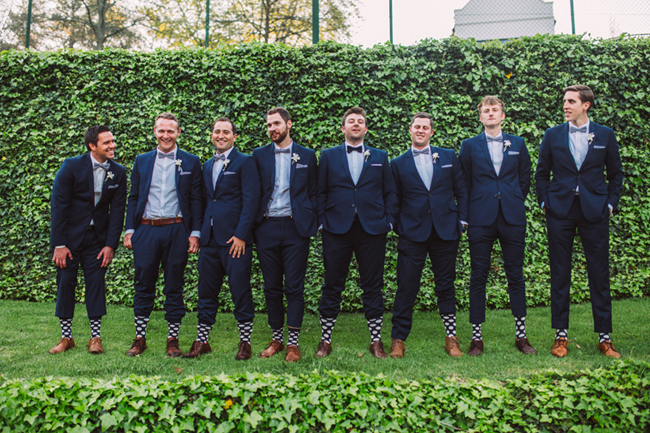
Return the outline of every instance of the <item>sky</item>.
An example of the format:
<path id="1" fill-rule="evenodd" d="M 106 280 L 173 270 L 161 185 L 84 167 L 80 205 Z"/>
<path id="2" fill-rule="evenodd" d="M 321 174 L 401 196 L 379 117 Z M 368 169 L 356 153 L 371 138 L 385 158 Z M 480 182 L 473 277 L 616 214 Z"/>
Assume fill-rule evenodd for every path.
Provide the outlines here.
<path id="1" fill-rule="evenodd" d="M 623 32 L 634 34 L 650 34 L 650 0 L 574 0 L 576 34 L 588 33 L 593 37 L 607 38 L 618 35 Z M 449 37 L 454 26 L 454 10 L 463 8 L 469 0 L 393 0 L 393 42 L 402 45 L 412 45 L 425 38 L 439 39 Z M 389 41 L 390 37 L 389 16 L 389 0 L 360 0 L 357 2 L 362 20 L 356 24 L 351 43 L 368 47 Z M 571 33 L 570 0 L 557 0 L 552 3 L 556 22 L 555 33 Z M 496 3 L 500 0 L 488 0 Z"/>

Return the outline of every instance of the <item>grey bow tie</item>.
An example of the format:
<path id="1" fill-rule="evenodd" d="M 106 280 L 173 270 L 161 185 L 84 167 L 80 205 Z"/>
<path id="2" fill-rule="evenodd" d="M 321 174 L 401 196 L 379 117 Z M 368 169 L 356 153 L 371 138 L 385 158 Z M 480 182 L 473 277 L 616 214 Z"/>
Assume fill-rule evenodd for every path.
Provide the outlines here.
<path id="1" fill-rule="evenodd" d="M 157 152 L 158 158 L 168 158 L 173 159 L 174 157 L 174 156 L 173 152 L 165 153 L 161 152 Z"/>
<path id="2" fill-rule="evenodd" d="M 585 125 L 581 127 L 576 127 L 572 125 L 570 125 L 570 133 L 579 132 L 586 133 L 587 131 L 587 125 Z"/>
<path id="3" fill-rule="evenodd" d="M 274 153 L 278 154 L 279 153 L 290 153 L 290 149 L 291 150 L 289 147 L 281 149 L 276 147 L 275 149 L 274 147 Z"/>
<path id="4" fill-rule="evenodd" d="M 103 164 L 102 164 L 95 162 L 93 164 L 93 170 L 99 168 L 104 168 L 102 169 L 107 170 L 110 168 L 110 164 L 107 162 Z"/>
<path id="5" fill-rule="evenodd" d="M 412 149 L 413 155 L 416 156 L 422 154 L 427 155 L 429 154 L 429 150 L 430 149 L 426 148 L 422 150 Z"/>
<path id="6" fill-rule="evenodd" d="M 215 162 L 221 160 L 225 161 L 226 157 L 225 154 L 215 154 L 214 156 Z"/>
<path id="7" fill-rule="evenodd" d="M 486 136 L 488 142 L 503 142 L 503 140 L 502 136 L 498 137 L 496 137 Z"/>

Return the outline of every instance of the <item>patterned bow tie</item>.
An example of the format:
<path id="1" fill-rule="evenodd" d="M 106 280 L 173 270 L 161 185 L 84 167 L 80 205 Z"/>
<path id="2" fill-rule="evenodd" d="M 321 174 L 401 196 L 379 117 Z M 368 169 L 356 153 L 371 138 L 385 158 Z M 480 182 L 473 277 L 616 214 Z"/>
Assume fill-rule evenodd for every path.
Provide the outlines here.
<path id="1" fill-rule="evenodd" d="M 503 142 L 503 138 L 502 136 L 496 137 L 486 136 L 488 142 Z"/>
<path id="2" fill-rule="evenodd" d="M 581 127 L 576 127 L 571 124 L 570 127 L 570 133 L 578 132 L 585 133 L 587 132 L 587 125 L 585 125 Z"/>
<path id="3" fill-rule="evenodd" d="M 347 152 L 347 153 L 356 152 L 362 153 L 363 151 L 363 146 L 359 146 L 355 147 L 351 146 L 346 146 Z"/>
<path id="4" fill-rule="evenodd" d="M 173 159 L 174 157 L 174 156 L 173 152 L 165 153 L 161 152 L 157 152 L 157 157 L 160 158 L 168 158 Z"/>
<path id="5" fill-rule="evenodd" d="M 428 156 L 429 152 L 429 150 L 430 149 L 426 148 L 422 150 L 412 149 L 413 155 L 416 156 L 421 154 L 426 155 Z"/>
<path id="6" fill-rule="evenodd" d="M 290 153 L 291 150 L 290 147 L 284 148 L 279 148 L 275 147 L 274 149 L 274 153 L 278 154 L 279 153 L 286 153 L 286 154 Z"/>
<path id="7" fill-rule="evenodd" d="M 226 155 L 224 154 L 215 154 L 214 156 L 215 162 L 221 160 L 225 161 L 226 157 Z"/>
<path id="8" fill-rule="evenodd" d="M 93 164 L 93 170 L 99 168 L 104 168 L 102 169 L 107 170 L 110 168 L 110 164 L 107 162 L 103 164 L 102 164 L 95 162 Z"/>

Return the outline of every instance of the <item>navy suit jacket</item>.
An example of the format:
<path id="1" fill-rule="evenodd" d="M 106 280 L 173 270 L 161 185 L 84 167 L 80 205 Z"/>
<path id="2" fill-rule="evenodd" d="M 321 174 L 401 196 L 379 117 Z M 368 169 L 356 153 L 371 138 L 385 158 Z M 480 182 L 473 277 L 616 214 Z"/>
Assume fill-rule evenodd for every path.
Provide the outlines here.
<path id="1" fill-rule="evenodd" d="M 568 214 L 575 195 L 576 187 L 579 186 L 580 202 L 584 216 L 590 221 L 595 222 L 603 219 L 609 214 L 608 203 L 615 209 L 620 197 L 620 190 L 624 179 L 618 145 L 613 130 L 595 123 L 591 121 L 588 133 L 593 134 L 593 139 L 589 146 L 588 151 L 580 170 L 577 169 L 569 144 L 569 126 L 568 122 L 546 130 L 541 144 L 538 165 L 535 175 L 537 196 L 540 204 L 543 202 L 547 213 L 559 220 Z M 607 177 L 605 182 L 605 168 Z"/>
<path id="2" fill-rule="evenodd" d="M 391 161 L 392 172 L 396 183 L 398 203 L 397 223 L 394 231 L 401 237 L 414 242 L 424 242 L 430 237 L 433 227 L 442 240 L 454 240 L 459 239 L 462 233 L 462 227 L 461 220 L 467 221 L 468 205 L 468 192 L 463 172 L 457 157 L 453 150 L 430 146 L 431 155 L 437 152 L 439 156 L 433 164 L 434 168 L 430 189 L 426 188 L 417 170 L 411 149 Z"/>
<path id="3" fill-rule="evenodd" d="M 184 225 L 188 232 L 201 230 L 203 212 L 202 211 L 201 165 L 198 157 L 177 148 L 176 158 L 181 160 L 180 168 L 174 167 L 175 175 L 177 196 L 181 213 L 182 213 Z M 154 166 L 157 154 L 157 149 L 136 157 L 131 175 L 131 188 L 128 201 L 125 229 L 137 229 L 141 222 L 147 204 Z"/>
<path id="4" fill-rule="evenodd" d="M 228 157 L 229 163 L 219 172 L 216 182 L 216 187 L 213 188 L 213 172 L 214 158 L 210 158 L 203 166 L 203 188 L 205 200 L 205 210 L 201 232 L 201 245 L 207 245 L 212 233 L 219 245 L 226 246 L 229 239 L 234 236 L 249 243 L 253 243 L 252 230 L 255 222 L 260 201 L 261 188 L 258 170 L 252 157 L 239 152 L 234 147 Z"/>
<path id="5" fill-rule="evenodd" d="M 395 183 L 390 169 L 387 152 L 365 146 L 366 151 L 370 152 L 369 156 L 364 158 L 364 163 L 358 182 L 354 184 L 350 173 L 345 144 L 322 151 L 318 172 L 318 218 L 324 229 L 334 234 L 343 234 L 350 230 L 354 220 L 355 206 L 362 227 L 368 233 L 374 235 L 388 233 L 395 224 L 395 219 L 397 208 L 397 199 Z"/>
<path id="6" fill-rule="evenodd" d="M 524 138 L 503 133 L 503 141 L 510 141 L 510 146 L 504 150 L 503 160 L 498 177 L 490 155 L 485 132 L 462 142 L 459 159 L 463 169 L 469 190 L 469 226 L 489 226 L 496 220 L 500 203 L 505 220 L 512 225 L 526 225 L 525 200 L 530 190 L 531 172 L 531 162 Z"/>
<path id="7" fill-rule="evenodd" d="M 295 162 L 291 161 L 290 176 L 290 195 L 292 214 L 296 228 L 301 236 L 306 238 L 315 236 L 317 229 L 316 197 L 317 191 L 317 161 L 314 150 L 308 149 L 293 142 L 291 158 L 297 154 L 299 159 Z M 261 183 L 261 199 L 255 224 L 261 223 L 272 197 L 275 183 L 276 170 L 274 147 L 272 143 L 266 146 L 255 149 L 252 155 L 260 175 Z"/>
<path id="8" fill-rule="evenodd" d="M 55 178 L 51 199 L 51 226 L 50 243 L 52 248 L 65 245 L 69 249 L 73 251 L 79 246 L 85 234 L 85 230 L 93 219 L 98 240 L 113 249 L 117 248 L 122 230 L 124 219 L 124 211 L 126 203 L 126 172 L 125 167 L 109 159 L 110 167 L 106 174 L 101 197 L 96 206 L 94 202 L 94 182 L 92 162 L 89 153 L 83 155 L 66 159 Z"/>

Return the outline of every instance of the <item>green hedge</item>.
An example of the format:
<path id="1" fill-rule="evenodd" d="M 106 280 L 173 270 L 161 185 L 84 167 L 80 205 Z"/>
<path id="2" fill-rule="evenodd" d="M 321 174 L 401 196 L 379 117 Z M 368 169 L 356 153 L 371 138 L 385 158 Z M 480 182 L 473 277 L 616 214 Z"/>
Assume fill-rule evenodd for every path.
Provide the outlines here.
<path id="1" fill-rule="evenodd" d="M 336 372 L 295 376 L 252 373 L 241 375 L 198 376 L 175 383 L 135 376 L 109 381 L 42 378 L 27 382 L 19 380 L 0 381 L 0 427 L 3 432 L 63 431 L 70 432 L 87 432 L 278 431 L 300 432 L 323 431 L 388 431 L 565 432 L 619 431 L 642 432 L 650 430 L 650 364 L 626 361 L 616 363 L 612 367 L 568 373 L 544 373 L 525 379 L 510 380 L 504 383 L 447 379 L 416 381 L 393 381 L 360 373 L 340 374 Z"/>
<path id="2" fill-rule="evenodd" d="M 272 106 L 285 105 L 294 116 L 293 138 L 318 152 L 341 142 L 340 115 L 351 105 L 365 106 L 369 114 L 368 144 L 387 150 L 393 158 L 409 147 L 408 125 L 413 111 L 431 111 L 436 129 L 434 144 L 459 150 L 461 141 L 482 131 L 475 106 L 484 94 L 499 94 L 507 103 L 506 131 L 526 138 L 534 163 L 544 130 L 563 121 L 561 88 L 572 83 L 588 83 L 598 95 L 591 118 L 616 130 L 626 176 L 619 208 L 612 219 L 610 265 L 613 297 L 638 297 L 650 293 L 649 239 L 650 225 L 650 181 L 646 164 L 650 157 L 650 39 L 585 40 L 578 36 L 539 36 L 510 42 L 481 44 L 462 39 L 430 40 L 409 47 L 381 45 L 368 49 L 332 43 L 300 48 L 255 44 L 212 50 L 185 50 L 145 53 L 110 50 L 98 52 L 62 51 L 52 53 L 0 52 L 0 298 L 52 301 L 56 297 L 55 274 L 48 245 L 50 196 L 53 179 L 64 158 L 83 152 L 83 133 L 90 124 L 103 123 L 112 126 L 118 141 L 118 161 L 130 168 L 136 155 L 153 148 L 152 122 L 157 112 L 172 111 L 181 118 L 180 146 L 205 160 L 213 154 L 209 136 L 211 121 L 219 115 L 230 115 L 242 130 L 237 145 L 245 153 L 268 142 L 263 115 Z M 532 194 L 527 200 L 528 224 L 525 270 L 529 305 L 548 305 L 550 281 L 544 218 Z M 108 274 L 108 300 L 113 303 L 132 303 L 132 254 L 120 247 Z M 316 311 L 323 277 L 320 236 L 313 241 L 306 283 L 307 310 Z M 488 306 L 495 308 L 508 307 L 507 283 L 497 245 L 488 287 Z M 467 308 L 470 265 L 467 241 L 463 238 L 457 264 L 458 307 Z M 396 288 L 396 236 L 390 235 L 385 270 L 385 306 L 390 309 Z M 589 300 L 585 259 L 578 245 L 574 262 L 572 301 Z M 352 272 L 342 307 L 348 311 L 361 310 L 357 274 Z M 427 269 L 416 309 L 434 309 L 433 275 Z M 186 298 L 191 309 L 196 306 L 196 257 L 187 268 Z M 261 273 L 255 262 L 253 276 L 256 308 L 264 310 Z M 231 308 L 228 291 L 224 290 L 222 311 Z"/>

